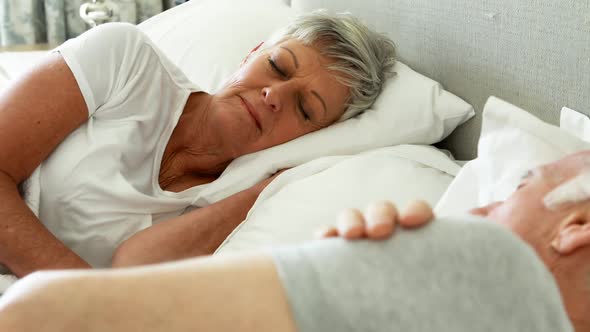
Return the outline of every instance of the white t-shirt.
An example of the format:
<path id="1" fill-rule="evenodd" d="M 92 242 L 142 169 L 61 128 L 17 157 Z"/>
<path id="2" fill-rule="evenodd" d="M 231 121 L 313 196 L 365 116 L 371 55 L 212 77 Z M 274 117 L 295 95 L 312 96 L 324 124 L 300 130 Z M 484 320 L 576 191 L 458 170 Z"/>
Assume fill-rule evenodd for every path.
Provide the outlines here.
<path id="1" fill-rule="evenodd" d="M 109 267 L 114 251 L 123 240 L 157 222 L 179 215 L 191 204 L 203 186 L 194 187 L 179 193 L 168 192 L 161 189 L 158 179 L 163 152 L 191 92 L 201 91 L 183 73 L 166 58 L 140 30 L 131 24 L 114 23 L 97 27 L 78 37 L 65 43 L 57 49 L 73 73 L 85 100 L 89 113 L 88 121 L 71 133 L 40 166 L 38 178 L 40 188 L 38 217 L 46 227 L 70 248 L 94 267 Z"/>

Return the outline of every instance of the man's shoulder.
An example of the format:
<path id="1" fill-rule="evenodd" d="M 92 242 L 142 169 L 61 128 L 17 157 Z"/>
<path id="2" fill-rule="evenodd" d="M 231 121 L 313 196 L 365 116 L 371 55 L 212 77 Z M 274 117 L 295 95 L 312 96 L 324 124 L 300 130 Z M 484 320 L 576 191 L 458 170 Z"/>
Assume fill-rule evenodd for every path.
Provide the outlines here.
<path id="1" fill-rule="evenodd" d="M 419 228 L 409 229 L 398 229 L 389 241 L 393 243 L 400 242 L 404 245 L 414 243 L 413 246 L 427 247 L 434 246 L 438 248 L 452 251 L 464 249 L 470 249 L 473 253 L 473 247 L 486 248 L 491 247 L 503 252 L 511 252 L 515 251 L 532 253 L 530 247 L 516 235 L 507 228 L 480 217 L 465 215 L 466 216 L 447 217 L 437 218 L 426 225 Z"/>
<path id="2" fill-rule="evenodd" d="M 381 318 L 405 331 L 430 330 L 445 325 L 448 331 L 492 330 L 513 331 L 562 331 L 568 323 L 555 280 L 531 247 L 506 228 L 482 219 L 461 216 L 454 218 L 440 218 L 418 229 L 398 229 L 392 237 L 383 241 L 347 241 L 340 239 L 317 241 L 304 246 L 276 253 L 275 258 L 285 282 L 295 284 L 314 276 L 306 283 L 323 283 L 321 289 L 329 307 L 344 294 L 354 299 L 355 310 L 366 313 L 374 310 L 376 302 L 385 309 Z M 335 310 L 341 312 L 348 310 L 349 302 L 344 301 Z M 300 287 L 286 286 L 300 291 Z"/>
<path id="3" fill-rule="evenodd" d="M 508 269 L 525 269 L 534 270 L 541 273 L 546 269 L 544 264 L 531 246 L 506 227 L 483 218 L 472 216 L 459 216 L 438 218 L 422 228 L 416 229 L 404 230 L 393 236 L 392 242 L 405 242 L 400 245 L 414 247 L 425 254 L 450 255 L 461 259 L 464 264 L 477 265 L 487 262 Z"/>
<path id="4" fill-rule="evenodd" d="M 485 247 L 490 246 L 503 251 L 521 251 L 530 253 L 532 249 L 522 240 L 515 234 L 507 228 L 484 218 L 468 215 L 461 216 L 449 216 L 437 218 L 418 232 L 422 231 L 426 234 L 424 236 L 450 243 L 450 247 L 455 246 L 470 246 Z M 410 233 L 415 230 L 409 230 Z"/>

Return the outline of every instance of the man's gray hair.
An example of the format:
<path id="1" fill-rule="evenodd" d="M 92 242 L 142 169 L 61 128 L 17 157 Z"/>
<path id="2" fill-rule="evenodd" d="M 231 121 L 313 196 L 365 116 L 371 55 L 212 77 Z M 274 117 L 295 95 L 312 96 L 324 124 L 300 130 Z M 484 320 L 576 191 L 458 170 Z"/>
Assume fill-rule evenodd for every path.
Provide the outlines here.
<path id="1" fill-rule="evenodd" d="M 272 46 L 286 40 L 293 39 L 301 41 L 305 45 L 316 47 L 320 53 L 333 61 L 327 68 L 340 74 L 335 76 L 339 81 L 350 88 L 350 96 L 346 109 L 339 122 L 355 116 L 372 106 L 382 89 L 386 79 L 394 74 L 393 69 L 396 62 L 395 57 L 395 45 L 389 38 L 370 29 L 358 19 L 348 13 L 330 14 L 324 10 L 319 10 L 299 15 L 286 26 L 271 37 L 266 46 Z"/>

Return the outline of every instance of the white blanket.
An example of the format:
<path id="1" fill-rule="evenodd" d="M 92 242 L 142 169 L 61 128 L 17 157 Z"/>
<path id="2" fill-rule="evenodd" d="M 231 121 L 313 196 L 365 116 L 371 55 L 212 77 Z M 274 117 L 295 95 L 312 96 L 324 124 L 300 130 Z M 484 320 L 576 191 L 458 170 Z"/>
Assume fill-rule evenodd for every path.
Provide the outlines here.
<path id="1" fill-rule="evenodd" d="M 5 275 L 0 275 L 0 295 L 4 293 L 8 288 L 18 280 L 15 276 L 7 274 Z"/>
<path id="2" fill-rule="evenodd" d="M 35 51 L 33 52 L 4 52 L 0 53 L 0 90 L 10 80 L 18 76 L 26 71 L 34 64 L 44 57 L 47 53 L 47 51 Z"/>
<path id="3" fill-rule="evenodd" d="M 340 211 L 345 208 L 365 208 L 369 203 L 380 200 L 391 200 L 402 208 L 415 199 L 421 199 L 435 205 L 461 167 L 442 151 L 430 146 L 408 145 L 399 145 L 369 151 L 355 155 L 324 157 L 291 169 L 277 177 L 261 194 L 246 218 L 224 242 L 216 252 L 220 254 L 234 251 L 255 250 L 263 247 L 307 242 L 313 239 L 314 230 L 332 223 Z"/>

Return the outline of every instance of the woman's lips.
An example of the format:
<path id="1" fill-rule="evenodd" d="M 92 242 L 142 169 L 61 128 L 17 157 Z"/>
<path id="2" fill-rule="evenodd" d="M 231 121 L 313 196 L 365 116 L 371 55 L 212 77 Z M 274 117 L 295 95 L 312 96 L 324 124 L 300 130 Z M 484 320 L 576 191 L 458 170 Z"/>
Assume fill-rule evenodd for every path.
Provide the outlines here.
<path id="1" fill-rule="evenodd" d="M 260 122 L 254 109 L 250 103 L 246 100 L 243 97 L 239 96 L 243 104 L 243 105 L 247 111 L 253 119 L 257 126 L 259 130 L 262 130 L 262 127 Z"/>

